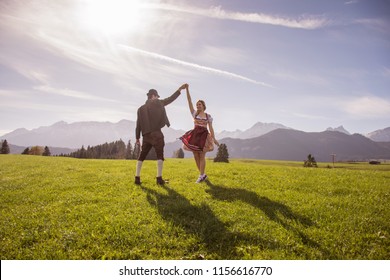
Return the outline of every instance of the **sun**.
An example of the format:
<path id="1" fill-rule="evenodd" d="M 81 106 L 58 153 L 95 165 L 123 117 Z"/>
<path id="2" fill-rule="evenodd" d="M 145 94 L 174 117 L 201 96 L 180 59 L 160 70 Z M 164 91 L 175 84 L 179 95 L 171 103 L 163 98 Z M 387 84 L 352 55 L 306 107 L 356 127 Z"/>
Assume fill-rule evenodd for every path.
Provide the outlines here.
<path id="1" fill-rule="evenodd" d="M 144 31 L 148 24 L 148 22 L 153 16 L 154 11 L 147 6 L 143 0 L 86 0 L 84 5 L 82 7 L 80 15 L 83 25 L 95 32 L 100 32 L 109 35 L 119 35 L 135 33 Z"/>

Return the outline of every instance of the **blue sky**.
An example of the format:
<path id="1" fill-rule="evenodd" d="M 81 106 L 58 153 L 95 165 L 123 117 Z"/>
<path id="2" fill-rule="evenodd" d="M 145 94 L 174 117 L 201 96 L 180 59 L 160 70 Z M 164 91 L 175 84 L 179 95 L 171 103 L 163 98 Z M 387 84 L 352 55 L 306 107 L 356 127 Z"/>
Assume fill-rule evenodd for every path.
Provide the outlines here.
<path id="1" fill-rule="evenodd" d="M 214 117 L 214 129 L 218 132 L 225 130 L 247 129 L 257 122 L 274 122 L 305 131 L 322 131 L 329 127 L 343 126 L 352 133 L 367 133 L 390 126 L 390 0 L 327 1 L 299 0 L 184 1 L 134 0 L 31 0 L 0 1 L 0 135 L 22 127 L 29 129 L 49 125 L 62 120 L 67 122 L 135 120 L 137 108 L 145 102 L 147 90 L 157 88 L 161 97 L 167 97 L 183 83 L 189 83 L 193 100 L 204 99 L 209 113 Z M 167 108 L 172 128 L 188 130 L 193 126 L 184 94 Z"/>

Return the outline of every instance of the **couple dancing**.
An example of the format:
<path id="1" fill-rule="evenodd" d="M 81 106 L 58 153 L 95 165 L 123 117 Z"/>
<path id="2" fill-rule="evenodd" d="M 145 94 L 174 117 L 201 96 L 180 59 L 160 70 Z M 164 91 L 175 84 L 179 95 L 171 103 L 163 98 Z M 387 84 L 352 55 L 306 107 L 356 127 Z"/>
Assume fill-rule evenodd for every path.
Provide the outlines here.
<path id="1" fill-rule="evenodd" d="M 157 173 L 156 182 L 161 185 L 165 184 L 162 174 L 164 157 L 164 136 L 161 130 L 165 125 L 170 126 L 170 124 L 164 107 L 176 100 L 181 93 L 181 90 L 186 89 L 187 98 L 190 111 L 195 125 L 193 129 L 185 133 L 180 139 L 183 143 L 183 149 L 193 152 L 195 161 L 200 174 L 196 182 L 199 183 L 204 181 L 208 178 L 205 173 L 206 161 L 205 156 L 207 151 L 213 151 L 214 144 L 219 145 L 218 141 L 216 140 L 212 124 L 213 118 L 205 112 L 206 108 L 205 102 L 202 100 L 197 101 L 195 109 L 192 103 L 188 84 L 183 84 L 177 91 L 167 98 L 160 100 L 158 92 L 154 89 L 150 89 L 147 95 L 148 98 L 145 104 L 140 107 L 137 112 L 136 135 L 136 145 L 140 145 L 140 140 L 141 132 L 143 138 L 141 152 L 138 158 L 136 167 L 135 184 L 141 184 L 140 176 L 143 162 L 151 148 L 154 147 L 157 155 Z"/>

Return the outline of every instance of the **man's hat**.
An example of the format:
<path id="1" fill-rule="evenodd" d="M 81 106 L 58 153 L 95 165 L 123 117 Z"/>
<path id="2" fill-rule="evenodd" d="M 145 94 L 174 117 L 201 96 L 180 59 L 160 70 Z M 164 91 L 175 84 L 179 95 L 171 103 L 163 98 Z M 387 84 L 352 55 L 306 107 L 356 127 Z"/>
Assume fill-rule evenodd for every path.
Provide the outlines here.
<path id="1" fill-rule="evenodd" d="M 160 95 L 159 97 L 157 90 L 153 89 L 150 89 L 148 93 L 147 94 L 148 97 L 150 97 L 154 95 L 158 97 L 159 99 Z"/>

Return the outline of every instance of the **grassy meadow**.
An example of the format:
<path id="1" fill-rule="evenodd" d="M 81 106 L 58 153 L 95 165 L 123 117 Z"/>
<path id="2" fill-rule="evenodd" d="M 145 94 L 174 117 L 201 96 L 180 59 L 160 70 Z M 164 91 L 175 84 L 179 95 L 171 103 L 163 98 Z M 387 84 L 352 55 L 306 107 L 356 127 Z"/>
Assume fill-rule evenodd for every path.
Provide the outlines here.
<path id="1" fill-rule="evenodd" d="M 303 162 L 262 161 L 258 160 L 231 160 L 229 164 L 206 161 L 210 182 L 199 184 L 194 183 L 198 176 L 193 159 L 166 159 L 164 167 L 164 177 L 171 181 L 164 187 L 155 185 L 156 161 L 146 161 L 143 165 L 141 186 L 134 185 L 135 160 L 86 160 L 69 158 L 15 155 L 0 155 L 0 259 L 7 259 L 244 259 L 344 259 L 390 259 L 390 164 L 370 165 L 366 163 L 346 164 L 336 164 L 334 168 L 328 168 L 332 163 L 320 163 L 318 168 L 303 168 Z"/>

